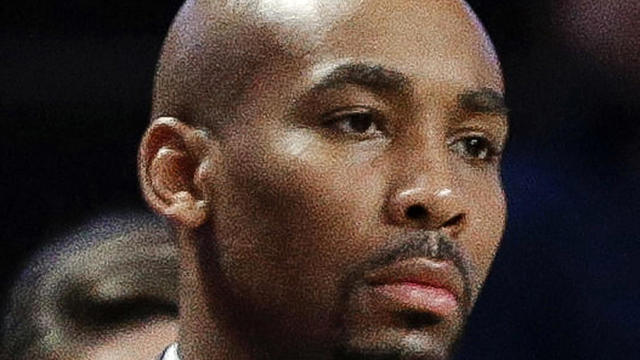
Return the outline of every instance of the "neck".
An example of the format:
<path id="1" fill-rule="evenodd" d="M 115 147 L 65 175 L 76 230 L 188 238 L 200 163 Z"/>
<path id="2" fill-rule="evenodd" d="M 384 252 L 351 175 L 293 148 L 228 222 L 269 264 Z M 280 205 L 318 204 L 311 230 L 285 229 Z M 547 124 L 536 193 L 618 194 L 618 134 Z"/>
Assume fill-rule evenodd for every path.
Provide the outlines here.
<path id="1" fill-rule="evenodd" d="M 181 231 L 179 235 L 180 247 L 180 315 L 179 350 L 183 360 L 250 360 L 270 358 L 319 360 L 328 358 L 327 354 L 302 352 L 288 353 L 293 349 L 268 349 L 251 340 L 261 337 L 256 333 L 251 334 L 251 329 L 239 329 L 238 324 L 247 322 L 234 317 L 226 300 L 229 292 L 222 276 L 215 276 L 221 273 L 211 245 L 203 243 L 210 237 L 198 235 L 199 231 Z"/>
<path id="2" fill-rule="evenodd" d="M 206 254 L 206 249 L 210 249 L 210 246 L 200 246 L 202 240 L 192 231 L 181 231 L 179 235 L 181 267 L 180 272 L 180 306 L 181 326 L 179 334 L 179 348 L 184 360 L 234 359 L 241 360 L 248 360 L 252 358 L 249 351 L 250 347 L 233 329 L 233 322 L 221 301 L 215 299 L 222 299 L 219 288 L 212 284 L 207 274 L 209 267 L 216 266 L 213 254 Z"/>

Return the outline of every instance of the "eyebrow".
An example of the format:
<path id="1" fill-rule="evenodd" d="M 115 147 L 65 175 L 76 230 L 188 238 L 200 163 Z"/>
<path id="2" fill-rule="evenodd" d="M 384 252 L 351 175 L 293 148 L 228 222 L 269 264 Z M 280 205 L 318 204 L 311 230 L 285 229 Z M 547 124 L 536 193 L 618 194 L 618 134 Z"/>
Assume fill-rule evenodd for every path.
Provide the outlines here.
<path id="1" fill-rule="evenodd" d="M 410 82 L 406 76 L 399 72 L 385 68 L 380 65 L 371 65 L 363 63 L 346 63 L 338 66 L 332 69 L 325 75 L 314 85 L 312 90 L 320 90 L 343 87 L 345 85 L 350 84 L 363 86 L 375 91 L 407 92 Z"/>
<path id="2" fill-rule="evenodd" d="M 505 102 L 504 95 L 496 90 L 489 88 L 483 88 L 478 90 L 468 90 L 458 96 L 458 106 L 465 111 L 471 113 L 506 116 L 510 112 Z"/>
<path id="3" fill-rule="evenodd" d="M 325 74 L 316 82 L 311 91 L 315 91 L 342 87 L 348 84 L 363 86 L 375 91 L 385 91 L 403 93 L 409 92 L 411 88 L 411 80 L 405 75 L 400 72 L 386 68 L 381 65 L 374 65 L 363 63 L 347 63 L 335 67 Z M 483 88 L 476 90 L 468 90 L 458 95 L 458 108 L 471 113 L 506 116 L 509 112 L 503 94 L 491 88 Z"/>

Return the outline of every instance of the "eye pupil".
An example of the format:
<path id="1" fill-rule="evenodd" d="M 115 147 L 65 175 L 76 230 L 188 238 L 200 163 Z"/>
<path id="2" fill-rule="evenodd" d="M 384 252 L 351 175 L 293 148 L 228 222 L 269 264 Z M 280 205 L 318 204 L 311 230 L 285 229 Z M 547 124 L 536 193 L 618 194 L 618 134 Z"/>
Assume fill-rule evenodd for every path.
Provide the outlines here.
<path id="1" fill-rule="evenodd" d="M 466 150 L 469 155 L 475 158 L 483 158 L 487 157 L 488 153 L 488 146 L 485 140 L 477 137 L 474 137 L 466 139 Z"/>
<path id="2" fill-rule="evenodd" d="M 361 133 L 366 132 L 370 128 L 372 124 L 372 120 L 369 114 L 362 113 L 358 114 L 354 114 L 350 115 L 349 122 L 352 129 L 357 132 Z"/>
<path id="3" fill-rule="evenodd" d="M 345 109 L 334 113 L 329 116 L 325 125 L 335 133 L 360 141 L 365 140 L 382 137 L 384 134 L 380 125 L 380 117 L 376 115 L 376 111 L 368 108 L 357 107 Z"/>
<path id="4" fill-rule="evenodd" d="M 472 139 L 468 139 L 467 144 L 471 154 L 474 155 L 478 155 L 481 150 L 481 141 L 477 138 L 470 138 Z"/>

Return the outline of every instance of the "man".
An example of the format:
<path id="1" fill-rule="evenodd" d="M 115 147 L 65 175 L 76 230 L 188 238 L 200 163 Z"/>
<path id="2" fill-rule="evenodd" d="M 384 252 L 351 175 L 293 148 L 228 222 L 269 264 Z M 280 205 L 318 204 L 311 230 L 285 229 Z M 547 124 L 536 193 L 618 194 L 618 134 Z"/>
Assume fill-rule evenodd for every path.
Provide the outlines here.
<path id="1" fill-rule="evenodd" d="M 28 263 L 22 275 L 17 279 L 10 295 L 10 303 L 3 327 L 2 349 L 0 358 L 16 360 L 28 359 L 75 360 L 148 360 L 164 348 L 167 343 L 175 340 L 177 332 L 177 264 L 175 247 L 163 222 L 149 213 L 137 211 L 121 211 L 93 219 L 40 251 Z"/>
<path id="2" fill-rule="evenodd" d="M 144 196 L 155 211 L 169 218 L 177 230 L 180 253 L 180 331 L 178 344 L 166 349 L 164 359 L 316 359 L 349 358 L 445 359 L 450 356 L 495 255 L 505 224 L 505 201 L 499 174 L 500 155 L 508 132 L 501 71 L 489 39 L 469 7 L 460 0 L 434 1 L 229 1 L 187 0 L 171 27 L 160 60 L 154 91 L 152 120 L 139 149 L 139 172 Z"/>

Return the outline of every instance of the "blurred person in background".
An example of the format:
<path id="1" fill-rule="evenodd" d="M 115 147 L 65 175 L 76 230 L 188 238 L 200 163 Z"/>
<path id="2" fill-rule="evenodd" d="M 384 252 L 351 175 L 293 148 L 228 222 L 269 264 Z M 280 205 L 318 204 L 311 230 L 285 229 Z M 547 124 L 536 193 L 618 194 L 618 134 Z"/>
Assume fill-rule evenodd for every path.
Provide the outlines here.
<path id="1" fill-rule="evenodd" d="M 177 266 L 175 248 L 165 224 L 152 214 L 140 211 L 121 211 L 92 219 L 87 223 L 72 230 L 41 250 L 27 262 L 23 272 L 13 285 L 3 326 L 2 357 L 8 360 L 47 359 L 64 360 L 78 359 L 87 360 L 148 360 L 176 337 L 177 329 Z"/>

